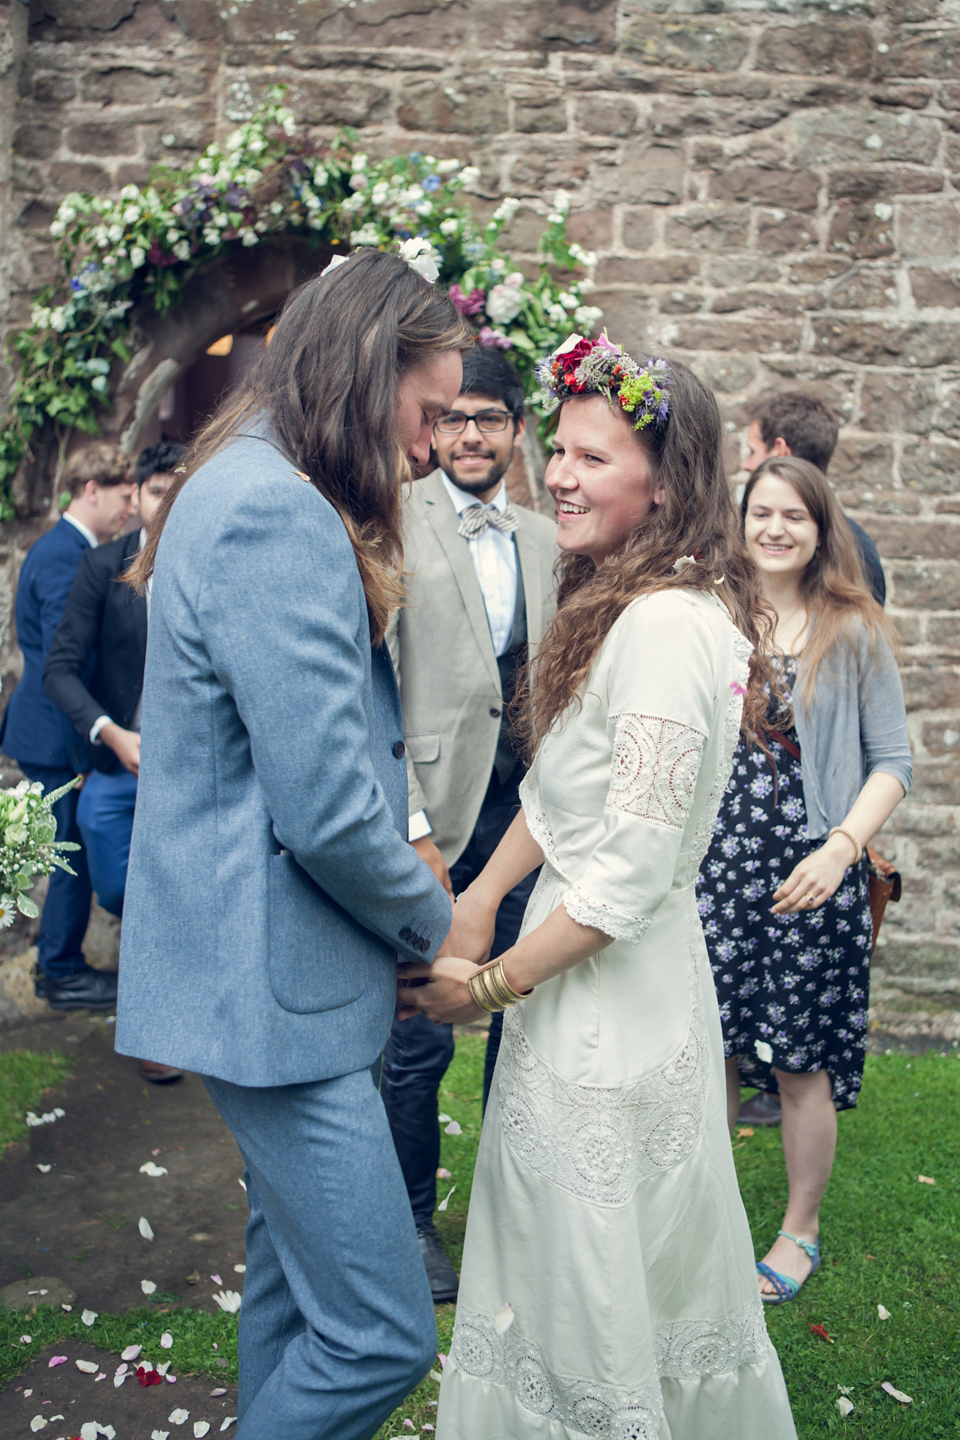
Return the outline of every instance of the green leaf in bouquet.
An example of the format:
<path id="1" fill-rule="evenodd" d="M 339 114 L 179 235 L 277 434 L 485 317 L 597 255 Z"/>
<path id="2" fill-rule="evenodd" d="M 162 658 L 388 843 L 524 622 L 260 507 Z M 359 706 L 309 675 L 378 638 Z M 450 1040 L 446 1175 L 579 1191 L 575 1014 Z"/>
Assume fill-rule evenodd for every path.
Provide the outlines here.
<path id="1" fill-rule="evenodd" d="M 82 847 L 79 843 L 66 841 L 63 841 L 58 843 L 57 847 L 58 851 L 79 851 Z"/>
<path id="2" fill-rule="evenodd" d="M 21 913 L 31 918 L 37 918 L 40 912 L 35 902 L 25 895 L 17 894 L 17 906 Z"/>
<path id="3" fill-rule="evenodd" d="M 37 823 L 36 838 L 39 844 L 44 845 L 52 844 L 56 838 L 56 825 L 54 821 L 50 820 L 42 820 Z"/>
<path id="4" fill-rule="evenodd" d="M 54 804 L 82 781 L 82 775 L 77 775 L 73 779 L 63 786 L 49 793 L 45 798 L 45 803 L 49 808 Z"/>

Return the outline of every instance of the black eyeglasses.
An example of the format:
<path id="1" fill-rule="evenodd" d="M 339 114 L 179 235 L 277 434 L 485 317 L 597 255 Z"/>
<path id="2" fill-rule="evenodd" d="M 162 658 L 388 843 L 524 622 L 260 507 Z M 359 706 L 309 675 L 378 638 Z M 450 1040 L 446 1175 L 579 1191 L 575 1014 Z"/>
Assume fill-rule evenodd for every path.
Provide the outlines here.
<path id="1" fill-rule="evenodd" d="M 440 417 L 435 424 L 436 430 L 443 434 L 455 435 L 463 432 L 472 420 L 481 433 L 491 433 L 503 431 L 513 417 L 510 413 L 502 410 L 491 409 L 482 411 L 473 415 L 467 415 L 461 412 L 453 411 Z"/>

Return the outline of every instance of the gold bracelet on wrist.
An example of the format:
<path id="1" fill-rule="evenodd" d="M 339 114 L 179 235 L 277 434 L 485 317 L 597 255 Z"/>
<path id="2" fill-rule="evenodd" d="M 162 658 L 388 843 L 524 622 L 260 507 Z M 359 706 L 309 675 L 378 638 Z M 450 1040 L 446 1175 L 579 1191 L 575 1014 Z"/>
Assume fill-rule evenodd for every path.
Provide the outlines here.
<path id="1" fill-rule="evenodd" d="M 858 865 L 863 855 L 863 847 L 855 835 L 849 830 L 841 826 L 836 826 L 829 830 L 828 839 L 838 833 L 846 837 L 855 846 L 855 857 L 852 865 Z"/>
<path id="2" fill-rule="evenodd" d="M 525 997 L 524 993 L 517 992 L 511 987 L 504 974 L 500 959 L 476 972 L 468 981 L 468 986 L 475 1002 L 491 1014 L 501 1011 L 517 1003 Z M 527 991 L 526 996 L 533 992 Z"/>
<path id="3" fill-rule="evenodd" d="M 484 972 L 478 971 L 468 980 L 468 987 L 475 1003 L 489 1013 L 496 1013 L 503 1008 L 500 1004 L 488 999 L 481 978 Z"/>

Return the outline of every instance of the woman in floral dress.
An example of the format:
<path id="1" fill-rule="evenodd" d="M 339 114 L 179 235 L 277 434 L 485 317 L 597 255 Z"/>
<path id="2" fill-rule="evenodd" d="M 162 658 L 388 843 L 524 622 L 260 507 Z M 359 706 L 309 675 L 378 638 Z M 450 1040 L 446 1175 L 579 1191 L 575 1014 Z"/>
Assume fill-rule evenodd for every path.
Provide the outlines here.
<path id="1" fill-rule="evenodd" d="M 773 640 L 784 700 L 772 703 L 767 719 L 768 754 L 740 743 L 699 883 L 699 907 L 718 994 L 727 1060 L 728 1121 L 737 1122 L 740 1082 L 780 1092 L 789 1196 L 783 1227 L 759 1268 L 762 1298 L 770 1304 L 790 1300 L 819 1263 L 819 1207 L 830 1175 L 836 1144 L 836 1110 L 855 1106 L 863 1072 L 872 930 L 865 848 L 911 784 L 911 765 L 901 684 L 893 654 L 894 632 L 864 582 L 852 534 L 821 471 L 804 461 L 788 457 L 768 460 L 753 473 L 743 499 L 746 543 L 760 570 L 763 592 L 778 618 Z"/>
<path id="2" fill-rule="evenodd" d="M 437 1440 L 795 1440 L 780 1364 L 765 1331 L 750 1238 L 725 1125 L 722 1039 L 716 1000 L 696 905 L 695 878 L 711 835 L 741 723 L 751 730 L 763 716 L 763 662 L 751 657 L 763 630 L 756 575 L 746 556 L 722 467 L 722 427 L 714 396 L 680 363 L 636 362 L 609 342 L 571 339 L 541 372 L 541 381 L 562 405 L 546 482 L 558 504 L 562 573 L 556 618 L 540 646 L 533 679 L 533 766 L 521 789 L 523 809 L 483 873 L 458 901 L 449 949 L 458 957 L 486 958 L 498 902 L 522 875 L 543 865 L 517 944 L 489 967 L 456 957 L 404 969 L 426 985 L 400 988 L 401 1000 L 442 1021 L 509 1007 L 474 1178 L 454 1336 L 441 1387 Z"/>

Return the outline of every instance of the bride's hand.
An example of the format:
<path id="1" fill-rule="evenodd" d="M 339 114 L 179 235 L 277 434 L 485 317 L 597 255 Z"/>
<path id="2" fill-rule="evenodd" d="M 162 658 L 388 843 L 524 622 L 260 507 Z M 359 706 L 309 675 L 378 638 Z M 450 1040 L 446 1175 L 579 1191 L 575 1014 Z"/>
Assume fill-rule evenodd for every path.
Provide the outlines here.
<path id="1" fill-rule="evenodd" d="M 467 1023 L 480 1017 L 485 1011 L 472 999 L 467 982 L 480 966 L 470 960 L 448 955 L 436 958 L 432 964 L 419 963 L 401 964 L 398 968 L 398 1001 L 401 1007 L 398 1013 L 400 1019 L 408 1018 L 420 1011 L 435 1023 Z M 405 982 L 415 979 L 422 982 L 414 986 Z"/>
<path id="2" fill-rule="evenodd" d="M 475 899 L 469 888 L 455 902 L 451 929 L 438 953 L 438 957 L 455 956 L 468 958 L 478 965 L 484 963 L 489 957 L 494 938 L 497 910 Z"/>

